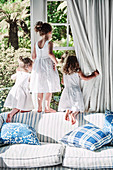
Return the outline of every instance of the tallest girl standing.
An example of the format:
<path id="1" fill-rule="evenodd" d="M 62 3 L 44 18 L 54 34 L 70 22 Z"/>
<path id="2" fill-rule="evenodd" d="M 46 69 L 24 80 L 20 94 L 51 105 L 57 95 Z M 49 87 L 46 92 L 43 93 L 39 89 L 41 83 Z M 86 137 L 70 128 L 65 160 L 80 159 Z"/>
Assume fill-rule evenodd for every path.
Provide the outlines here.
<path id="1" fill-rule="evenodd" d="M 42 106 L 43 94 L 46 93 L 45 102 L 46 100 L 45 112 L 54 112 L 56 111 L 50 108 L 50 103 L 52 95 L 52 93 L 57 92 L 58 92 L 61 90 L 60 85 L 60 81 L 57 69 L 55 67 L 57 64 L 58 63 L 53 53 L 53 43 L 50 41 L 52 37 L 52 28 L 50 24 L 39 21 L 39 22 L 36 23 L 35 27 L 35 31 L 39 33 L 42 38 L 41 40 L 36 42 L 34 46 L 34 50 L 33 52 L 32 59 L 36 60 L 34 62 L 34 63 L 31 75 L 31 78 L 30 91 L 38 94 L 38 112 L 41 112 L 42 110 Z"/>

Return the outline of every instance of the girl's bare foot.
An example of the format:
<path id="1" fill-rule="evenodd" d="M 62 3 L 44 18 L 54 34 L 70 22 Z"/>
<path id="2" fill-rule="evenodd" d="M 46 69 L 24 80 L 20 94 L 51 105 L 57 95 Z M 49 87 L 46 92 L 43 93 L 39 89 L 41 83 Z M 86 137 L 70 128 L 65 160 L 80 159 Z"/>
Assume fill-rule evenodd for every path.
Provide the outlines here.
<path id="1" fill-rule="evenodd" d="M 13 116 L 9 113 L 7 116 L 6 122 L 8 123 L 11 122 Z"/>
<path id="2" fill-rule="evenodd" d="M 67 110 L 65 116 L 65 120 L 67 121 L 71 120 L 69 118 L 69 110 Z"/>
<path id="3" fill-rule="evenodd" d="M 26 112 L 30 112 L 32 110 L 26 111 L 21 110 L 20 112 L 22 113 Z"/>
<path id="4" fill-rule="evenodd" d="M 45 109 L 45 113 L 56 113 L 56 110 L 55 110 L 51 108 L 47 109 Z"/>
<path id="5" fill-rule="evenodd" d="M 78 112 L 70 113 L 71 115 L 71 122 L 73 126 L 76 122 L 75 116 L 76 117 L 79 112 L 80 114 L 79 110 Z"/>
<path id="6" fill-rule="evenodd" d="M 76 113 L 71 113 L 71 122 L 73 126 L 76 122 L 75 115 L 75 114 Z"/>
<path id="7" fill-rule="evenodd" d="M 6 123 L 11 122 L 13 116 L 20 111 L 19 109 L 15 108 L 13 108 L 11 112 L 11 114 L 10 112 L 7 116 L 6 122 L 8 122 Z"/>
<path id="8" fill-rule="evenodd" d="M 38 109 L 37 113 L 38 112 L 42 112 L 43 111 Z"/>

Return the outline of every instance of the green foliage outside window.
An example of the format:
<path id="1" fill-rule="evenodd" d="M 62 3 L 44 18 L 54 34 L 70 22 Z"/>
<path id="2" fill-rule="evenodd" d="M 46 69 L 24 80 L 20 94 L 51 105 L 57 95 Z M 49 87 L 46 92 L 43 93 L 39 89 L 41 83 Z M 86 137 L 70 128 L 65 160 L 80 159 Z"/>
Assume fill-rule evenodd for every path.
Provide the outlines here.
<path id="1" fill-rule="evenodd" d="M 48 1 L 47 4 L 48 20 L 49 23 L 67 23 L 67 7 L 65 6 L 62 10 L 58 10 L 59 5 L 63 4 L 62 3 L 62 1 L 52 1 L 54 2 Z"/>

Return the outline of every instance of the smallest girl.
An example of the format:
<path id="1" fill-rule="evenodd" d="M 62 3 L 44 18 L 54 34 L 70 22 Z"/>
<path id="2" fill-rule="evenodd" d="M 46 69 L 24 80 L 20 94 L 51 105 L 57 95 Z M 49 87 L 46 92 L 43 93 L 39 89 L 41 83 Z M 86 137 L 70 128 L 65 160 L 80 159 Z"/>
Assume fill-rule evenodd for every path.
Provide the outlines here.
<path id="1" fill-rule="evenodd" d="M 99 72 L 97 70 L 92 73 L 91 75 L 87 76 L 84 75 L 81 70 L 79 66 L 79 64 L 77 60 L 76 56 L 68 56 L 68 59 L 67 57 L 66 62 L 63 67 L 63 74 L 62 85 L 63 83 L 65 87 L 62 93 L 61 98 L 59 104 L 58 110 L 61 111 L 66 111 L 65 119 L 68 120 L 69 120 L 69 113 L 71 116 L 71 120 L 72 124 L 75 124 L 76 122 L 75 115 L 79 113 L 79 112 L 83 112 L 84 110 L 83 96 L 82 95 L 79 83 L 79 78 L 80 78 L 87 81 L 93 78 L 94 78 L 99 75 Z"/>
<path id="2" fill-rule="evenodd" d="M 27 57 L 28 58 L 23 58 L 21 55 L 19 58 L 19 66 L 16 70 L 16 74 L 13 74 L 11 77 L 11 79 L 16 80 L 15 84 L 14 85 L 10 91 L 7 97 L 5 102 L 4 107 L 12 108 L 12 110 L 7 116 L 6 122 L 11 122 L 13 116 L 20 111 L 22 112 L 26 111 L 31 111 L 33 109 L 33 105 L 31 95 L 29 91 L 30 75 L 30 73 L 32 69 L 32 63 L 33 63 L 31 59 Z"/>

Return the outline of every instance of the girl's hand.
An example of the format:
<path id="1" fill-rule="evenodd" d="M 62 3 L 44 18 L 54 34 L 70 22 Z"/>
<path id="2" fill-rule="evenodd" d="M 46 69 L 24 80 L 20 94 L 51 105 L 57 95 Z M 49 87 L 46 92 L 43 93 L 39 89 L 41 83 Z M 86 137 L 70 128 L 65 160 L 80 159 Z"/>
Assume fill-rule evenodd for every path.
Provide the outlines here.
<path id="1" fill-rule="evenodd" d="M 54 72 L 56 69 L 56 65 L 57 64 L 53 63 L 53 68 Z"/>
<path id="2" fill-rule="evenodd" d="M 93 72 L 95 76 L 95 77 L 99 75 L 99 71 L 97 70 Z"/>

